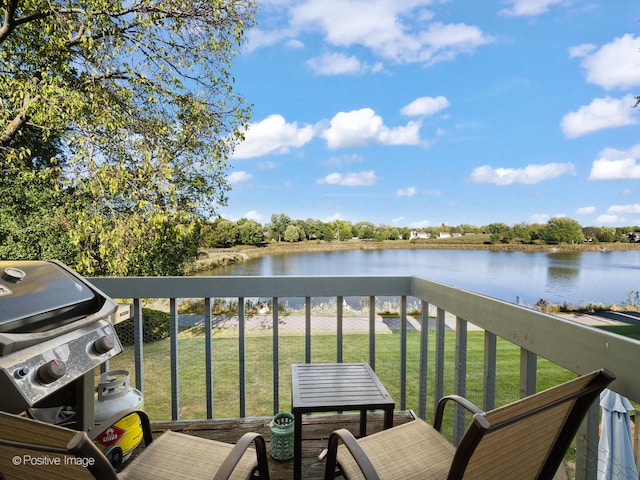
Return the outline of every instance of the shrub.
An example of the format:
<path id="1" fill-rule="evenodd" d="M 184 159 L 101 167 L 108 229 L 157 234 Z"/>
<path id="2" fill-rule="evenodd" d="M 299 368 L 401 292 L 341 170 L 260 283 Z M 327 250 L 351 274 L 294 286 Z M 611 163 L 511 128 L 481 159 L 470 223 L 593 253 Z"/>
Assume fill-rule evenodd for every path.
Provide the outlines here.
<path id="1" fill-rule="evenodd" d="M 147 308 L 143 308 L 143 343 L 150 343 L 167 338 L 170 336 L 170 318 L 169 313 Z M 123 345 L 133 345 L 134 341 L 134 325 L 133 318 L 124 322 L 119 323 L 115 327 L 116 332 L 120 340 Z"/>

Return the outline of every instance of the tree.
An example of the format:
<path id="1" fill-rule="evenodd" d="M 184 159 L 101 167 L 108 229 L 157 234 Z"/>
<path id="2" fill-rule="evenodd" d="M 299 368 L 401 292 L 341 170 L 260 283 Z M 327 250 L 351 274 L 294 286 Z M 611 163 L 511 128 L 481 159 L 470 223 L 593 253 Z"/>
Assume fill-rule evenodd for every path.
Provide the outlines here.
<path id="1" fill-rule="evenodd" d="M 369 239 L 374 239 L 376 231 L 376 226 L 371 222 L 366 221 L 362 221 L 355 224 L 353 228 L 357 237 L 364 240 Z"/>
<path id="2" fill-rule="evenodd" d="M 301 231 L 300 227 L 292 223 L 288 225 L 284 233 L 283 238 L 286 242 L 296 242 L 300 241 L 301 237 Z"/>
<path id="3" fill-rule="evenodd" d="M 493 223 L 486 226 L 487 232 L 491 234 L 490 239 L 491 243 L 508 242 L 511 238 L 512 232 L 511 227 L 503 223 Z"/>
<path id="4" fill-rule="evenodd" d="M 292 221 L 288 215 L 282 213 L 280 214 L 272 214 L 271 218 L 270 229 L 271 234 L 272 238 L 277 239 L 279 242 L 282 241 L 284 233 L 286 229 Z"/>
<path id="5" fill-rule="evenodd" d="M 221 218 L 219 218 L 211 224 L 204 225 L 201 229 L 201 239 L 202 246 L 209 247 L 229 247 L 237 244 L 239 233 L 238 223 Z"/>
<path id="6" fill-rule="evenodd" d="M 243 218 L 238 221 L 238 241 L 244 245 L 259 245 L 263 243 L 265 239 L 262 226 L 256 221 Z"/>
<path id="7" fill-rule="evenodd" d="M 0 76 L 0 167 L 4 178 L 25 167 L 34 152 L 24 138 L 33 128 L 45 144 L 52 138 L 60 138 L 65 147 L 58 188 L 67 189 L 88 203 L 67 219 L 72 226 L 68 239 L 80 253 L 76 268 L 87 274 L 134 274 L 138 265 L 145 264 L 155 249 L 146 247 L 173 237 L 178 244 L 196 234 L 198 217 L 210 217 L 226 200 L 228 185 L 226 180 L 227 160 L 241 137 L 251 112 L 243 98 L 234 92 L 230 65 L 243 41 L 246 28 L 252 27 L 256 6 L 253 0 L 205 0 L 198 2 L 183 0 L 121 2 L 44 0 L 8 0 L 0 6 L 3 22 L 0 26 L 0 64 L 4 75 Z"/>
<path id="8" fill-rule="evenodd" d="M 582 242 L 584 239 L 582 227 L 576 220 L 564 217 L 554 217 L 547 222 L 547 226 L 540 232 L 540 237 L 548 243 L 569 243 Z"/>
<path id="9" fill-rule="evenodd" d="M 352 225 L 350 222 L 342 220 L 337 220 L 334 222 L 336 234 L 336 239 L 339 241 L 344 241 L 349 240 L 353 237 L 352 230 Z"/>

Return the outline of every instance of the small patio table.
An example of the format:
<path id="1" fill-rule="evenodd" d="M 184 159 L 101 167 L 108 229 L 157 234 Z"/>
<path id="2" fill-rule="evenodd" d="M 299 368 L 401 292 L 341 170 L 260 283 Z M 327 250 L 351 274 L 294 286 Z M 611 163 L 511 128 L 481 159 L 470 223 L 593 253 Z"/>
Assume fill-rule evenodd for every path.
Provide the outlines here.
<path id="1" fill-rule="evenodd" d="M 310 364 L 292 364 L 292 407 L 294 418 L 294 480 L 301 480 L 302 436 L 302 416 L 304 413 L 360 410 L 360 436 L 366 436 L 366 420 L 367 410 L 384 409 L 384 429 L 392 427 L 395 403 L 370 366 L 366 363 L 315 363 Z"/>

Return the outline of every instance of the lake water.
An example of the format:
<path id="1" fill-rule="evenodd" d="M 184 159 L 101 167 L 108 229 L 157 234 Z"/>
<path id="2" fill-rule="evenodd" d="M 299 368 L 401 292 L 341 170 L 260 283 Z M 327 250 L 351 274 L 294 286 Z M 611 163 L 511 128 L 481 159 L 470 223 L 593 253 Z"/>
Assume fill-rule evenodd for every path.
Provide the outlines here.
<path id="1" fill-rule="evenodd" d="M 565 302 L 577 305 L 588 302 L 609 303 L 622 303 L 628 301 L 627 291 L 640 291 L 640 250 L 572 253 L 512 252 L 478 250 L 445 250 L 390 249 L 386 250 L 355 250 L 269 256 L 201 273 L 207 275 L 252 276 L 309 275 L 413 275 L 514 303 L 519 301 L 527 305 L 534 305 L 540 298 L 555 303 Z"/>

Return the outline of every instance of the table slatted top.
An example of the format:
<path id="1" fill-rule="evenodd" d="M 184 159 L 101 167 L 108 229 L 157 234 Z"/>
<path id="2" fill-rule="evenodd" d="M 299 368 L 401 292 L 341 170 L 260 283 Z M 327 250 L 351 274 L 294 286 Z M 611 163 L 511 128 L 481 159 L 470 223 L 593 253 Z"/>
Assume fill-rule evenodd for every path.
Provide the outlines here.
<path id="1" fill-rule="evenodd" d="M 329 364 L 292 364 L 292 407 L 294 411 L 304 412 L 331 411 L 338 409 L 355 410 L 363 408 L 370 409 L 394 407 L 395 403 L 369 365 L 365 363 L 333 363 Z"/>

